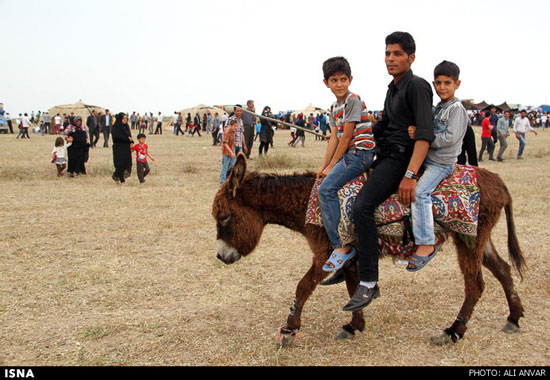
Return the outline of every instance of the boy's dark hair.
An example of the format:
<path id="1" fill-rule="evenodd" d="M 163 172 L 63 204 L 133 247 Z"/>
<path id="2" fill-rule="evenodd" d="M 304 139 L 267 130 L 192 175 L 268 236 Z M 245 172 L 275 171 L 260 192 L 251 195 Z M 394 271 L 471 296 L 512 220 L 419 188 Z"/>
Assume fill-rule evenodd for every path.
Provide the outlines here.
<path id="1" fill-rule="evenodd" d="M 146 138 L 146 135 L 142 133 L 139 133 L 137 136 L 138 141 L 140 138 Z"/>
<path id="2" fill-rule="evenodd" d="M 64 141 L 62 137 L 57 137 L 55 141 L 55 146 L 57 147 L 62 146 L 64 145 Z"/>
<path id="3" fill-rule="evenodd" d="M 333 75 L 337 73 L 341 73 L 346 75 L 351 79 L 351 68 L 346 58 L 339 56 L 340 57 L 335 57 L 327 59 L 323 64 L 323 71 L 324 79 L 327 80 Z"/>
<path id="4" fill-rule="evenodd" d="M 409 33 L 405 32 L 396 31 L 386 37 L 385 42 L 386 46 L 392 44 L 399 44 L 403 50 L 409 55 L 414 54 L 416 50 L 416 46 L 415 42 L 413 38 Z"/>
<path id="5" fill-rule="evenodd" d="M 454 63 L 449 61 L 444 60 L 434 68 L 434 80 L 438 75 L 443 75 L 451 78 L 456 82 L 459 80 L 460 70 L 458 66 Z"/>

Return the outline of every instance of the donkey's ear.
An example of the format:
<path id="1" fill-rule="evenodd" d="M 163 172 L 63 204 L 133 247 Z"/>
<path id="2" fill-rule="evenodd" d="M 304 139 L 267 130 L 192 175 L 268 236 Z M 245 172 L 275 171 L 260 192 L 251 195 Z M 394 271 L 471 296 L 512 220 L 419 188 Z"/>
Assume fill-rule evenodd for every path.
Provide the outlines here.
<path id="1" fill-rule="evenodd" d="M 238 189 L 243 183 L 247 168 L 247 162 L 246 157 L 244 153 L 240 152 L 237 156 L 236 161 L 233 167 L 229 177 L 229 182 L 230 186 L 229 187 L 232 193 L 233 197 L 235 197 Z"/>

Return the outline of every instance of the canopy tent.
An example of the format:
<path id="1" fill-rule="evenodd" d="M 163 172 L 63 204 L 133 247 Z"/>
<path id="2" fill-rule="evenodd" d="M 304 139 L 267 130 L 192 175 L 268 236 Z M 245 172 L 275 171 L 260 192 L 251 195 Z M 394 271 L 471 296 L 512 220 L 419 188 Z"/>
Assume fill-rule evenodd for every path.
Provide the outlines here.
<path id="1" fill-rule="evenodd" d="M 499 105 L 489 104 L 484 101 L 483 101 L 479 103 L 474 103 L 465 101 L 461 101 L 463 105 L 467 110 L 482 111 L 490 110 L 490 108 L 494 107 L 498 110 L 503 112 L 506 111 L 510 111 L 516 109 L 516 108 L 511 107 L 505 102 Z"/>
<path id="2" fill-rule="evenodd" d="M 222 109 L 215 107 L 211 106 L 207 106 L 203 104 L 200 104 L 194 107 L 184 109 L 180 111 L 182 116 L 184 126 L 186 121 L 188 113 L 193 121 L 195 116 L 198 112 L 202 121 L 204 115 L 210 113 L 213 118 L 215 113 L 218 113 L 219 117 L 221 118 L 225 112 L 226 115 L 228 113 Z M 174 116 L 173 114 L 170 120 L 170 124 L 173 124 Z"/>
<path id="3" fill-rule="evenodd" d="M 488 107 L 490 105 L 483 101 L 479 103 L 475 103 L 462 101 L 462 103 L 466 110 L 482 110 Z"/>
<path id="4" fill-rule="evenodd" d="M 83 124 L 85 125 L 87 117 L 91 115 L 92 111 L 95 110 L 99 113 L 105 113 L 105 108 L 84 103 L 82 100 L 80 100 L 73 104 L 58 105 L 47 110 L 52 118 L 58 114 L 63 117 L 63 113 L 69 115 L 74 112 L 74 116 L 79 116 L 83 119 Z"/>
<path id="5" fill-rule="evenodd" d="M 511 111 L 513 109 L 505 102 L 501 104 L 496 106 L 495 107 L 499 110 L 503 112 L 507 111 Z"/>

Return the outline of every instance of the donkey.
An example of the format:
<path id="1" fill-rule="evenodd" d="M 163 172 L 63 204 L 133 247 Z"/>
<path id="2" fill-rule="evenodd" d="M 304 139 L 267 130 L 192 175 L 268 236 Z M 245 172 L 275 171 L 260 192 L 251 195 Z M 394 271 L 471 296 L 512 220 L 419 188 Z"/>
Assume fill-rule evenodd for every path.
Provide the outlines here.
<path id="1" fill-rule="evenodd" d="M 310 172 L 290 175 L 277 175 L 254 172 L 247 173 L 246 157 L 240 153 L 227 180 L 220 188 L 213 202 L 212 213 L 217 225 L 217 258 L 229 265 L 252 252 L 260 240 L 264 227 L 268 224 L 281 225 L 304 235 L 313 253 L 313 264 L 297 285 L 296 296 L 285 325 L 278 330 L 277 344 L 282 347 L 291 344 L 297 330 L 301 328 L 301 315 L 304 305 L 317 286 L 329 274 L 321 269 L 331 252 L 331 245 L 323 226 L 305 223 L 305 216 L 309 198 L 316 174 Z M 519 331 L 519 320 L 524 314 L 524 308 L 514 288 L 510 265 L 501 258 L 490 238 L 491 231 L 498 221 L 502 208 L 505 209 L 508 233 L 508 247 L 510 259 L 523 280 L 525 261 L 518 242 L 512 212 L 512 199 L 505 185 L 497 174 L 477 167 L 480 196 L 477 237 L 475 247 L 463 241 L 459 234 L 452 233 L 465 283 L 465 299 L 455 322 L 439 336 L 431 337 L 434 344 L 443 345 L 463 337 L 474 308 L 484 289 L 481 266 L 488 268 L 501 284 L 506 296 L 510 312 L 503 331 L 514 332 Z M 342 327 L 336 338 L 345 339 L 353 337 L 356 331 L 363 331 L 365 324 L 363 311 L 354 311 L 350 322 Z M 343 269 L 348 292 L 351 298 L 359 283 L 357 259 L 351 264 L 346 263 Z"/>

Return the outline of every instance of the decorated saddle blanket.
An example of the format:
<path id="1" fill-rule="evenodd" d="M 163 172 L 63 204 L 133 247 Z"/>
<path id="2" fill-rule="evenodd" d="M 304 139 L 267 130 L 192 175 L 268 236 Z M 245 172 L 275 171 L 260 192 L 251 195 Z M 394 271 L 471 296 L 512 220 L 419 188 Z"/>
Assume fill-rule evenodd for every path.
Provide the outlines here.
<path id="1" fill-rule="evenodd" d="M 436 245 L 440 245 L 445 241 L 447 232 L 455 232 L 461 234 L 464 241 L 474 244 L 476 239 L 480 198 L 476 168 L 458 164 L 452 174 L 443 180 L 432 193 L 433 210 Z M 412 233 L 412 222 L 410 206 L 404 206 L 398 199 L 398 195 L 395 193 L 378 207 L 375 217 L 378 228 L 381 253 L 404 259 L 408 259 L 416 250 Z M 347 183 L 339 190 L 338 195 L 340 203 L 341 216 L 338 228 L 341 244 L 353 244 L 356 239 L 354 221 L 352 210 L 355 199 L 368 177 L 364 174 Z M 306 214 L 306 224 L 322 225 L 322 221 L 318 201 L 318 189 L 323 179 L 318 179 L 312 189 Z"/>

